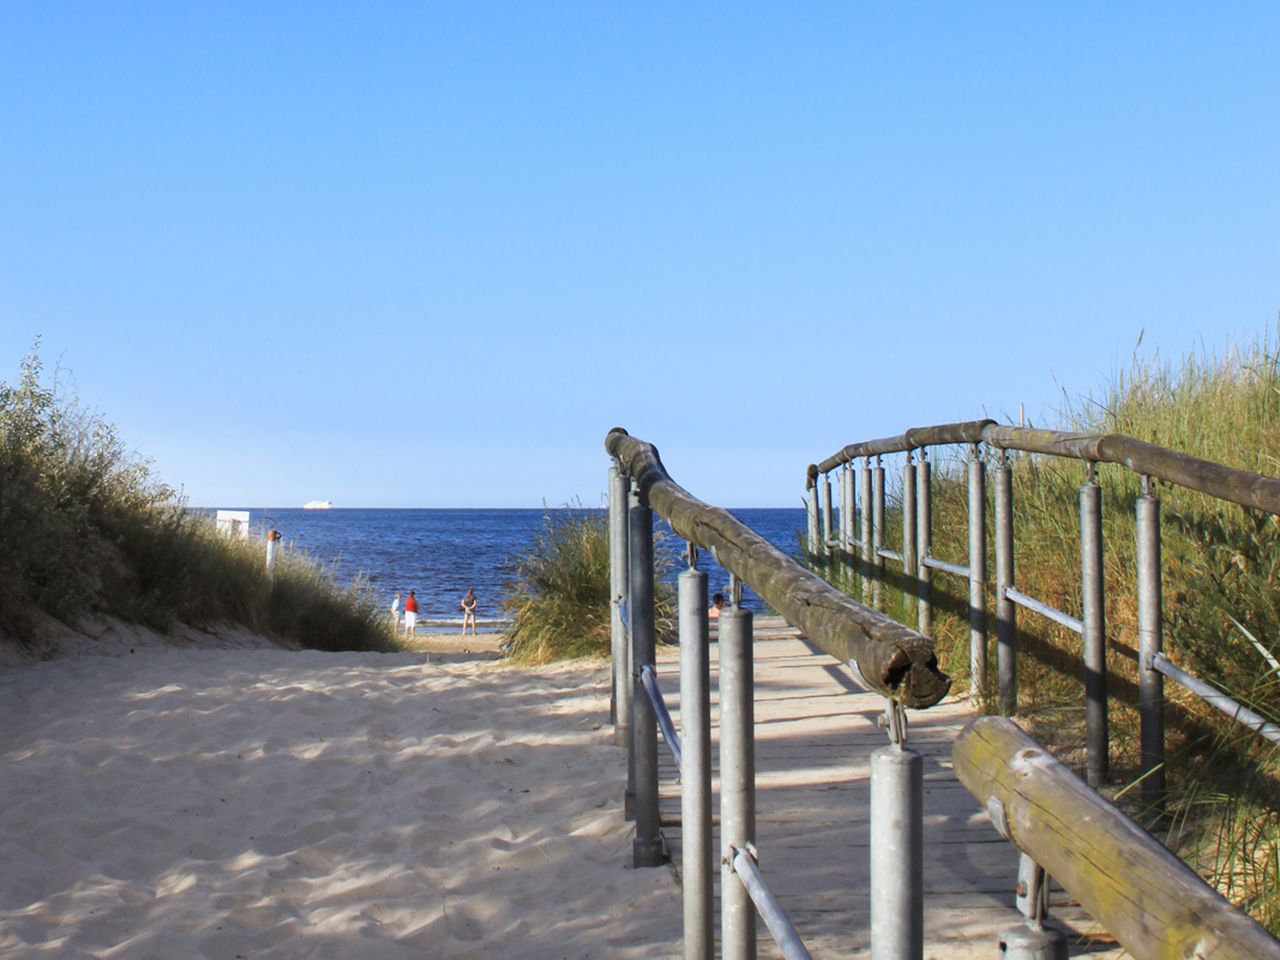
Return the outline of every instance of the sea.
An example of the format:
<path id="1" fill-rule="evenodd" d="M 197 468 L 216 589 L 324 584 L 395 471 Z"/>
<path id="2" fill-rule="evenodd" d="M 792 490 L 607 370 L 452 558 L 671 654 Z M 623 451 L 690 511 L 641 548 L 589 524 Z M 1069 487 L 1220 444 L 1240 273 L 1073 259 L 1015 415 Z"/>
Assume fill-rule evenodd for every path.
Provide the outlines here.
<path id="1" fill-rule="evenodd" d="M 496 509 L 381 509 L 337 508 L 327 509 L 228 507 L 250 512 L 250 531 L 263 540 L 268 529 L 280 530 L 286 549 L 305 552 L 329 572 L 339 586 L 361 583 L 389 606 L 394 594 L 415 590 L 427 621 L 459 618 L 459 602 L 468 588 L 476 590 L 479 621 L 503 618 L 502 601 L 509 595 L 516 562 L 531 551 L 539 534 L 569 512 L 587 512 L 576 508 Z M 806 524 L 804 510 L 797 508 L 732 509 L 731 513 L 789 556 L 798 554 L 798 534 Z M 684 542 L 660 519 L 655 524 L 657 550 L 665 552 L 672 561 L 667 577 L 671 582 L 686 565 Z M 710 593 L 727 592 L 729 576 L 706 551 L 699 551 L 698 567 L 708 572 Z M 744 606 L 759 611 L 765 605 L 749 588 L 744 591 Z"/>

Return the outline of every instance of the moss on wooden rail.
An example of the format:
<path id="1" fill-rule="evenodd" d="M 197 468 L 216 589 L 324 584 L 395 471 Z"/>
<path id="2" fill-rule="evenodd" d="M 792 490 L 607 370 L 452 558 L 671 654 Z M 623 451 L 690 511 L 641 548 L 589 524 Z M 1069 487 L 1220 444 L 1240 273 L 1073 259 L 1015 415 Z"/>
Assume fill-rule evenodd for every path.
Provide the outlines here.
<path id="1" fill-rule="evenodd" d="M 950 679 L 939 670 L 933 640 L 848 597 L 805 569 L 724 510 L 701 502 L 673 481 L 661 463 L 656 448 L 616 427 L 607 435 L 605 447 L 653 506 L 681 537 L 715 552 L 719 563 L 749 584 L 775 609 L 822 650 L 843 661 L 854 661 L 867 684 L 909 707 L 924 708 L 938 702 L 950 689 Z"/>
<path id="2" fill-rule="evenodd" d="M 1224 899 L 1172 853 L 1080 779 L 1015 724 L 1006 718 L 981 717 L 968 724 L 952 746 L 956 776 L 980 803 L 1000 802 L 1009 840 L 1058 880 L 1138 960 L 1263 960 L 1280 958 L 1280 941 Z"/>

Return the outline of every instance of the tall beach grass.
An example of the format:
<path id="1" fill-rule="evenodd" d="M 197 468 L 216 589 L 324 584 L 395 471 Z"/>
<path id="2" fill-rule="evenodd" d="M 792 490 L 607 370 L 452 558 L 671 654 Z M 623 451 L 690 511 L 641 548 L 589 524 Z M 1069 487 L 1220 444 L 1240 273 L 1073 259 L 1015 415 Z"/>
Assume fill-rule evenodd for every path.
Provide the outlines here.
<path id="1" fill-rule="evenodd" d="M 17 383 L 0 383 L 0 631 L 21 641 L 31 639 L 39 611 L 69 623 L 89 614 L 104 613 L 166 631 L 179 621 L 196 627 L 229 621 L 288 644 L 330 650 L 395 649 L 395 642 L 380 604 L 358 586 L 339 589 L 325 571 L 301 554 L 286 550 L 277 564 L 273 585 L 265 577 L 263 544 L 236 541 L 217 535 L 211 521 L 188 510 L 174 491 L 155 479 L 150 463 L 129 451 L 112 424 L 82 406 L 43 371 L 37 344 L 23 363 Z"/>
<path id="2" fill-rule="evenodd" d="M 530 551 L 514 559 L 514 574 L 504 606 L 514 621 L 508 633 L 509 653 L 515 661 L 536 664 L 574 657 L 607 657 L 611 649 L 611 609 L 607 513 L 575 506 L 560 512 L 545 511 L 544 526 Z M 662 580 L 666 559 L 663 550 L 655 550 L 656 579 L 655 590 L 656 631 L 660 638 L 673 631 L 674 611 L 672 591 Z"/>

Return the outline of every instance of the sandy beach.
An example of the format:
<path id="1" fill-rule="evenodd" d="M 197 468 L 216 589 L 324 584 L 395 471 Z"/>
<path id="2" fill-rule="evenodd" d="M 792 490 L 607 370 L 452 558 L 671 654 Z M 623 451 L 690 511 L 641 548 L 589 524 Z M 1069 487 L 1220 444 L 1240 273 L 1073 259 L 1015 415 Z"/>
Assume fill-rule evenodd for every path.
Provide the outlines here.
<path id="1" fill-rule="evenodd" d="M 608 728 L 608 666 L 582 663 L 530 670 L 507 666 L 469 637 L 472 653 L 333 654 L 239 645 L 228 649 L 115 644 L 107 657 L 75 651 L 61 659 L 0 669 L 0 744 L 7 773 L 0 785 L 0 953 L 6 957 L 205 958 L 658 957 L 679 955 L 680 899 L 669 870 L 630 870 L 631 829 L 620 813 L 626 763 Z"/>

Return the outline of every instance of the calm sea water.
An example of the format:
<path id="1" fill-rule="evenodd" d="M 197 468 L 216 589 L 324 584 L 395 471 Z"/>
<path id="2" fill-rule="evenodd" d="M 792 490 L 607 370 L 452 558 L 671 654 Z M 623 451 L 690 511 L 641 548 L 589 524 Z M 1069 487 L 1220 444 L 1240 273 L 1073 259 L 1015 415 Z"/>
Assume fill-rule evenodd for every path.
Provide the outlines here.
<path id="1" fill-rule="evenodd" d="M 262 536 L 269 527 L 281 530 L 287 548 L 302 550 L 330 570 L 338 584 L 347 585 L 359 576 L 388 606 L 394 594 L 412 589 L 425 604 L 426 619 L 459 617 L 459 600 L 470 586 L 477 591 L 480 619 L 502 616 L 501 603 L 513 574 L 513 561 L 530 550 L 549 513 L 553 518 L 566 510 L 520 509 L 353 509 L 305 510 L 298 508 L 235 508 L 249 510 L 251 531 Z M 796 534 L 806 523 L 803 509 L 736 509 L 732 513 L 790 556 L 797 552 Z M 728 575 L 709 556 L 699 555 L 699 567 L 708 571 L 710 593 L 727 591 Z M 680 555 L 679 567 L 683 567 L 684 542 L 673 535 L 660 540 L 663 549 Z M 760 600 L 748 590 L 743 605 L 760 610 Z M 661 521 L 657 530 L 671 532 Z"/>

